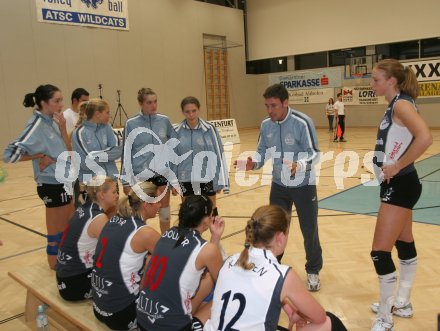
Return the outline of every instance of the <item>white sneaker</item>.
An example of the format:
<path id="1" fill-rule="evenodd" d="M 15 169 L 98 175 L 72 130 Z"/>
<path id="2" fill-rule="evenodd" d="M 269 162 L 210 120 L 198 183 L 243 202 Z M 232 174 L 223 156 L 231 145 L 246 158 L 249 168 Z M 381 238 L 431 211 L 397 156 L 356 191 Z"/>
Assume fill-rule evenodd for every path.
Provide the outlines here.
<path id="1" fill-rule="evenodd" d="M 393 315 L 405 318 L 409 318 L 413 316 L 413 308 L 411 303 L 409 303 L 405 305 L 400 305 L 396 302 L 394 306 L 393 305 L 392 311 Z M 374 313 L 378 313 L 379 307 L 379 303 L 377 302 L 372 304 L 371 304 L 370 308 Z"/>
<path id="2" fill-rule="evenodd" d="M 321 290 L 320 289 L 320 284 L 319 275 L 317 274 L 307 274 L 307 288 L 308 290 L 313 292 Z"/>
<path id="3" fill-rule="evenodd" d="M 390 323 L 385 321 L 383 318 L 379 317 L 377 318 L 376 318 L 372 326 L 371 331 L 394 331 L 394 326 L 393 322 Z"/>

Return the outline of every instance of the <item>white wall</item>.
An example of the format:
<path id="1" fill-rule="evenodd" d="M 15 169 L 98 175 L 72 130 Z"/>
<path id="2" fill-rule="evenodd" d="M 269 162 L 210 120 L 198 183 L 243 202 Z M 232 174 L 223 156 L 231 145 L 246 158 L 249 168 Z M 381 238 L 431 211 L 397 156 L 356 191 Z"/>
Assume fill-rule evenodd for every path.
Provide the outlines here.
<path id="1" fill-rule="evenodd" d="M 159 112 L 169 115 L 173 122 L 181 121 L 180 100 L 187 95 L 195 95 L 205 106 L 203 34 L 220 35 L 231 41 L 244 45 L 243 11 L 190 0 L 129 0 L 130 31 L 123 31 L 36 22 L 35 0 L 16 0 L 12 1 L 0 1 L 0 11 L 2 15 L 0 22 L 0 123 L 0 146 L 4 146 L 20 133 L 31 114 L 31 109 L 25 109 L 22 104 L 25 93 L 33 92 L 38 85 L 49 83 L 56 85 L 62 90 L 66 107 L 70 105 L 71 92 L 78 87 L 85 87 L 94 98 L 99 95 L 98 84 L 103 83 L 103 97 L 110 103 L 112 113 L 116 110 L 116 89 L 122 90 L 122 104 L 130 117 L 139 111 L 136 99 L 137 91 L 142 87 L 151 87 L 158 93 Z M 245 75 L 245 47 L 228 49 L 229 59 L 231 98 L 231 112 L 240 127 L 257 126 L 262 119 L 248 115 L 256 106 L 255 77 Z"/>
<path id="2" fill-rule="evenodd" d="M 94 97 L 98 97 L 98 84 L 103 83 L 103 97 L 109 101 L 114 113 L 116 106 L 116 89 L 122 90 L 122 104 L 130 117 L 139 111 L 135 96 L 140 87 L 151 87 L 158 93 L 159 111 L 170 116 L 173 123 L 181 120 L 179 105 L 182 98 L 188 95 L 195 95 L 205 105 L 203 49 L 203 34 L 226 36 L 227 40 L 244 45 L 243 16 L 242 11 L 191 0 L 129 0 L 130 31 L 121 31 L 44 23 L 37 23 L 35 1 L 31 0 L 0 1 L 0 104 L 0 147 L 2 148 L 20 133 L 32 110 L 22 107 L 24 93 L 33 92 L 39 84 L 52 83 L 63 90 L 66 107 L 70 105 L 70 94 L 75 87 L 83 87 L 89 90 Z M 374 24 L 373 16 L 359 15 L 353 20 L 362 24 L 350 24 L 353 11 L 366 13 L 379 12 L 379 16 L 389 16 L 390 12 L 380 10 L 385 6 L 389 9 L 394 0 L 385 1 L 382 7 L 374 0 L 363 10 L 353 3 L 323 0 L 248 0 L 250 11 L 250 49 L 253 57 L 271 57 L 277 55 L 294 54 L 289 49 L 298 47 L 322 50 L 349 46 L 345 43 L 357 41 L 361 45 L 378 43 L 386 36 L 393 34 L 409 39 L 439 33 L 439 20 L 432 20 L 438 10 L 416 10 L 400 5 L 398 10 L 404 12 L 412 11 L 411 22 L 419 20 L 422 16 L 425 21 L 414 27 L 402 18 L 402 13 L 394 15 L 400 19 L 399 24 Z M 228 49 L 229 56 L 231 111 L 240 128 L 258 126 L 266 115 L 262 94 L 269 83 L 266 75 L 245 75 L 245 47 Z M 361 106 L 347 122 L 353 126 L 375 126 L 383 111 L 381 107 L 366 110 Z M 323 104 L 297 108 L 310 115 L 318 126 L 325 126 L 325 118 L 321 109 Z M 422 114 L 427 114 L 429 125 L 439 127 L 438 103 L 421 105 Z M 344 8 L 338 22 L 324 28 L 318 19 L 325 18 L 329 22 L 333 8 Z M 420 8 L 439 8 L 440 1 L 421 0 Z"/>
<path id="3" fill-rule="evenodd" d="M 375 0 L 363 1 L 327 0 L 247 0 L 248 14 L 249 59 L 253 60 L 321 51 L 410 40 L 440 36 L 440 21 L 438 17 L 440 10 L 440 0 L 420 0 L 416 2 L 397 0 Z"/>

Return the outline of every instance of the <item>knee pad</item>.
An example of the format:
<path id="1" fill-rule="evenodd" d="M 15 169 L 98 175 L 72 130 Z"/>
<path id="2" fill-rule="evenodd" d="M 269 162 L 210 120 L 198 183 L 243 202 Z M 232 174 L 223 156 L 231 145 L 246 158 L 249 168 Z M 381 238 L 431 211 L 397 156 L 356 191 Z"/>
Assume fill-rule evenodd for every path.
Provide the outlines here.
<path id="1" fill-rule="evenodd" d="M 370 255 L 374 264 L 376 271 L 378 275 L 386 275 L 392 273 L 396 271 L 396 269 L 391 257 L 391 252 L 379 251 L 371 251 Z"/>
<path id="2" fill-rule="evenodd" d="M 409 260 L 414 258 L 418 255 L 417 254 L 414 241 L 412 242 L 406 242 L 398 240 L 395 242 L 395 246 L 398 252 L 398 256 L 400 260 Z"/>
<path id="3" fill-rule="evenodd" d="M 58 255 L 58 251 L 59 247 L 58 244 L 56 245 L 47 245 L 46 250 L 46 254 L 49 255 Z"/>
<path id="4" fill-rule="evenodd" d="M 47 240 L 48 244 L 46 248 L 46 251 L 47 255 L 56 255 L 58 254 L 59 244 L 61 240 L 62 234 L 62 232 L 59 233 L 55 235 L 47 235 Z M 49 245 L 49 243 L 55 243 L 55 245 Z"/>
<path id="5" fill-rule="evenodd" d="M 159 218 L 160 222 L 166 222 L 164 223 L 170 222 L 170 207 L 168 206 L 169 207 L 160 208 L 159 211 Z"/>

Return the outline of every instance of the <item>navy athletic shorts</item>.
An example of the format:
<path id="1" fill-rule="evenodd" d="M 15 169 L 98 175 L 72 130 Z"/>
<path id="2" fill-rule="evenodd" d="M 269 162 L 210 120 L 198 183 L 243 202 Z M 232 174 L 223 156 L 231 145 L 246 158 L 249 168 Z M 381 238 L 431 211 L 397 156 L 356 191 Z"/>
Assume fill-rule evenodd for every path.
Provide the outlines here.
<path id="1" fill-rule="evenodd" d="M 38 184 L 37 189 L 37 193 L 40 198 L 44 203 L 47 208 L 51 208 L 60 207 L 66 205 L 70 203 L 72 199 L 72 195 L 68 195 L 64 188 L 64 184 L 46 184 Z"/>
<path id="2" fill-rule="evenodd" d="M 399 176 L 391 178 L 389 184 L 385 181 L 381 183 L 380 194 L 381 202 L 397 206 L 408 209 L 412 209 L 417 202 L 420 197 L 422 190 L 422 185 L 420 182 L 418 175 L 416 171 L 412 171 L 412 172 Z"/>
<path id="3" fill-rule="evenodd" d="M 211 181 L 207 183 L 199 183 L 185 182 L 181 182 L 180 184 L 182 191 L 182 193 L 184 197 L 196 194 L 202 194 L 208 196 L 214 196 L 216 195 L 216 191 L 214 191 L 213 185 L 213 181 Z M 199 192 L 195 192 L 194 190 L 194 186 L 198 186 L 199 184 L 200 188 L 199 186 L 200 191 Z"/>

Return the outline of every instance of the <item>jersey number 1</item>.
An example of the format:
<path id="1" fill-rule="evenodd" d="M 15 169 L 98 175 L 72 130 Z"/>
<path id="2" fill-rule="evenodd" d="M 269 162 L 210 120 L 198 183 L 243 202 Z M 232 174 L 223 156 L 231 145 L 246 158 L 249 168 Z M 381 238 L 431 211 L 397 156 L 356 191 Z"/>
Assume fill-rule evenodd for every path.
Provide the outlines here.
<path id="1" fill-rule="evenodd" d="M 106 249 L 108 240 L 107 237 L 103 237 L 101 240 L 101 243 L 102 247 L 100 253 L 96 262 L 96 267 L 101 268 L 102 268 L 102 258 Z"/>

